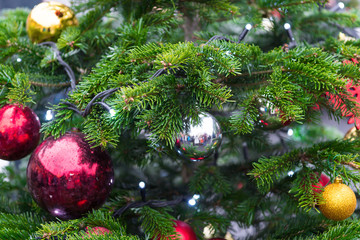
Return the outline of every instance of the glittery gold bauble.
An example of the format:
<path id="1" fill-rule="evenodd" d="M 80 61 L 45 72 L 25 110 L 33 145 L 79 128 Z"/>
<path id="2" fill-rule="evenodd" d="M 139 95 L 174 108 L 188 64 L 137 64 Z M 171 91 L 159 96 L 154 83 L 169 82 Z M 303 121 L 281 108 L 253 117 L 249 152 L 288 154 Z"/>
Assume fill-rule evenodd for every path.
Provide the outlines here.
<path id="1" fill-rule="evenodd" d="M 352 189 L 346 185 L 342 183 L 342 179 L 338 176 L 333 183 L 325 187 L 324 192 L 322 193 L 325 203 L 320 205 L 319 204 L 319 208 L 322 213 L 325 217 L 329 219 L 338 221 L 343 220 L 351 216 L 355 210 L 356 206 L 356 198 L 354 193 Z"/>
<path id="2" fill-rule="evenodd" d="M 40 43 L 46 41 L 57 41 L 61 33 L 66 27 L 71 26 L 77 25 L 78 23 L 74 13 L 70 8 L 63 4 L 55 2 L 44 2 L 35 6 L 30 13 L 27 19 L 26 29 L 29 37 L 32 42 Z"/>
<path id="3" fill-rule="evenodd" d="M 357 130 L 355 126 L 353 127 L 349 130 L 347 132 L 344 137 L 344 140 L 351 140 L 351 141 L 355 140 L 355 139 L 360 137 L 360 130 Z"/>

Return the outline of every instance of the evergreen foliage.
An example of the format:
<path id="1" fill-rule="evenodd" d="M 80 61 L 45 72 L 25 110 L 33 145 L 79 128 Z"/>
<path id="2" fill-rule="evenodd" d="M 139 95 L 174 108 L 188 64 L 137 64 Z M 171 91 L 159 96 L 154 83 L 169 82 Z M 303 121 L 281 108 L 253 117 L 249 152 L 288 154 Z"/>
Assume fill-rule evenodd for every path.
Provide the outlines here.
<path id="1" fill-rule="evenodd" d="M 359 26 L 359 12 L 333 12 L 326 9 L 324 1 L 276 1 L 188 0 L 176 1 L 150 0 L 144 1 L 82 0 L 72 2 L 72 7 L 77 14 L 79 25 L 64 29 L 56 43 L 62 57 L 74 70 L 77 86 L 71 90 L 69 78 L 56 56 L 54 49 L 32 43 L 26 34 L 26 19 L 30 9 L 1 10 L 0 17 L 0 106 L 8 103 L 31 104 L 42 120 L 43 139 L 51 135 L 57 138 L 74 127 L 86 134 L 89 142 L 110 152 L 114 163 L 115 183 L 109 201 L 102 207 L 77 220 L 62 221 L 51 216 L 33 202 L 26 187 L 26 166 L 28 158 L 10 164 L 0 176 L 0 239 L 121 239 L 125 240 L 178 238 L 173 227 L 173 219 L 187 221 L 194 229 L 199 239 L 204 239 L 203 230 L 207 226 L 213 231 L 212 236 L 223 236 L 230 231 L 235 239 L 241 239 L 241 231 L 233 231 L 234 225 L 242 229 L 251 228 L 246 239 L 355 239 L 359 237 L 358 208 L 353 217 L 341 222 L 326 220 L 316 208 L 324 201 L 321 194 L 323 187 L 316 193 L 313 186 L 319 182 L 318 177 L 322 172 L 332 179 L 340 175 L 346 184 L 357 190 L 360 179 L 360 141 L 356 139 L 344 140 L 331 129 L 320 125 L 321 114 L 327 114 L 336 121 L 346 116 L 360 117 L 360 107 L 347 90 L 347 81 L 352 80 L 354 87 L 359 84 L 360 39 L 345 41 L 337 39 L 339 30 L 351 32 L 349 28 Z M 178 134 L 184 130 L 184 120 L 190 118 L 197 123 L 201 112 L 211 112 L 221 124 L 223 141 L 221 148 L 207 160 L 195 163 L 179 157 L 173 149 Z M 278 121 L 292 124 L 277 130 L 267 131 L 258 123 L 262 121 L 260 110 L 264 104 L 277 111 Z M 162 207 L 146 206 L 130 208 L 120 216 L 113 215 L 116 210 L 135 202 L 145 203 L 144 195 L 140 201 L 138 181 L 146 181 L 147 199 L 164 200 Z M 290 22 L 298 45 L 291 49 L 283 26 L 284 22 Z M 250 22 L 254 27 L 242 43 L 235 43 L 244 25 Z M 110 234 L 94 235 L 89 228 L 104 227 L 110 230 Z M 48 109 L 54 113 L 54 120 L 42 119 Z M 175 206 L 165 203 L 178 198 L 184 200 Z M 215 35 L 226 36 L 223 40 L 207 41 Z M 294 130 L 294 137 L 285 136 L 288 129 Z M 271 24 L 270 30 L 263 24 L 268 20 Z M 195 207 L 186 203 L 191 199 L 195 201 Z M 329 100 L 330 95 L 336 98 L 338 103 Z"/>

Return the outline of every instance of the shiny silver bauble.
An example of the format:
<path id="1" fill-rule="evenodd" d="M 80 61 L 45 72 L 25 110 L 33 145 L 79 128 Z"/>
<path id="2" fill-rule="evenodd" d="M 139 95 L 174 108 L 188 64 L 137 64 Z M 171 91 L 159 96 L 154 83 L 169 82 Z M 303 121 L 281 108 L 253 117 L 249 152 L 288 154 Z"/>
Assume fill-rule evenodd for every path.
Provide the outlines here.
<path id="1" fill-rule="evenodd" d="M 259 98 L 257 107 L 259 112 L 258 121 L 255 125 L 255 127 L 266 130 L 276 130 L 288 125 L 291 123 L 291 120 L 285 120 L 285 121 L 281 119 L 282 112 L 270 102 L 266 100 L 262 99 L 260 99 Z"/>
<path id="2" fill-rule="evenodd" d="M 195 122 L 191 119 L 186 119 L 184 122 L 184 128 L 183 132 L 179 133 L 175 145 L 175 149 L 180 156 L 187 159 L 194 161 L 199 161 L 204 159 L 212 155 L 216 149 L 218 149 L 221 143 L 222 137 L 222 133 L 218 121 L 211 115 L 207 113 L 201 113 L 199 116 L 199 121 Z"/>

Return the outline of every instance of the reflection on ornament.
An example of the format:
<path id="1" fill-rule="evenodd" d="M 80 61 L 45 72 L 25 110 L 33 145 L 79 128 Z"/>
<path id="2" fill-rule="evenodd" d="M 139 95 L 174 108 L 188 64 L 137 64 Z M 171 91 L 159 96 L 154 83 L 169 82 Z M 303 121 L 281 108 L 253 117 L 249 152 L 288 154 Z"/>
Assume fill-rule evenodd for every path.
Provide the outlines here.
<path id="1" fill-rule="evenodd" d="M 257 127 L 266 130 L 276 130 L 288 125 L 291 123 L 291 120 L 283 121 L 281 118 L 281 111 L 277 108 L 270 102 L 266 100 L 262 99 L 258 99 L 258 105 L 259 115 L 257 124 L 254 125 Z"/>
<path id="2" fill-rule="evenodd" d="M 49 137 L 35 149 L 29 161 L 27 169 L 27 180 L 29 191 L 36 202 L 43 208 L 49 212 L 54 216 L 64 220 L 78 218 L 92 209 L 99 208 L 105 201 L 111 190 L 113 183 L 113 171 L 111 159 L 108 154 L 99 147 L 93 148 L 85 139 L 85 135 L 78 132 L 69 132 L 57 139 Z"/>
<path id="3" fill-rule="evenodd" d="M 57 41 L 61 33 L 66 27 L 71 26 L 77 25 L 78 23 L 74 13 L 70 8 L 63 4 L 55 2 L 49 1 L 51 2 L 43 2 L 35 6 L 32 10 L 28 16 L 26 25 L 26 29 L 29 37 L 32 42 L 40 43 L 46 41 Z"/>
<path id="4" fill-rule="evenodd" d="M 263 18 L 262 21 L 261 25 L 264 29 L 264 30 L 268 31 L 272 31 L 274 27 L 274 22 L 270 19 L 272 18 Z"/>
<path id="5" fill-rule="evenodd" d="M 37 146 L 40 139 L 40 129 L 41 125 L 38 117 L 30 108 L 23 106 L 17 105 L 7 104 L 0 109 L 0 159 L 7 160 L 18 160 L 24 157 L 32 152 Z"/>
<path id="6" fill-rule="evenodd" d="M 319 209 L 324 216 L 329 219 L 338 221 L 343 220 L 351 216 L 355 210 L 356 206 L 356 197 L 352 189 L 346 185 L 342 184 L 342 180 L 340 177 L 336 177 L 335 182 L 325 187 L 324 191 L 322 195 L 326 203 L 319 205 Z"/>
<path id="7" fill-rule="evenodd" d="M 184 124 L 184 131 L 179 134 L 176 140 L 175 144 L 175 148 L 178 154 L 184 158 L 189 159 L 193 161 L 197 161 L 202 160 L 210 156 L 215 150 L 219 148 L 222 139 L 222 135 L 221 130 L 219 124 L 215 118 L 211 115 L 207 113 L 201 113 L 199 116 L 199 122 L 195 123 L 191 119 L 187 119 Z"/>
<path id="8" fill-rule="evenodd" d="M 352 141 L 355 140 L 360 137 L 360 130 L 356 130 L 358 129 L 356 127 L 352 127 L 352 128 L 348 130 L 344 137 L 344 140 L 348 140 Z"/>

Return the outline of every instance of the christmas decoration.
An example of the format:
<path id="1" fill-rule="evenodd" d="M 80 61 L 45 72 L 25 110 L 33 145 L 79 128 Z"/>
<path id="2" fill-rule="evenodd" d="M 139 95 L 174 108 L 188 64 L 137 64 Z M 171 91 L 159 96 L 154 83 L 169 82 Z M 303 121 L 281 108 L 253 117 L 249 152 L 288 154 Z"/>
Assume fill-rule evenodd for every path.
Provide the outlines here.
<path id="1" fill-rule="evenodd" d="M 174 220 L 175 226 L 174 224 L 175 231 L 179 240 L 197 240 L 196 235 L 193 229 L 186 223 L 182 221 L 176 220 Z"/>
<path id="2" fill-rule="evenodd" d="M 352 128 L 348 130 L 344 137 L 344 140 L 350 140 L 352 141 L 360 137 L 360 129 L 359 131 L 356 127 L 352 127 Z"/>
<path id="3" fill-rule="evenodd" d="M 49 137 L 35 149 L 29 161 L 27 169 L 27 181 L 29 190 L 34 199 L 40 206 L 48 211 L 54 216 L 64 220 L 78 218 L 90 210 L 98 208 L 104 203 L 111 190 L 113 183 L 113 171 L 111 159 L 108 154 L 99 147 L 93 148 L 85 139 L 85 135 L 78 132 L 69 132 L 57 139 Z"/>
<path id="4" fill-rule="evenodd" d="M 24 157 L 32 152 L 36 147 L 39 141 L 40 137 L 40 129 L 41 125 L 38 116 L 29 108 L 24 106 L 16 105 L 11 105 L 7 104 L 0 109 L 0 158 L 6 160 L 18 160 Z"/>
<path id="5" fill-rule="evenodd" d="M 321 193 L 321 192 L 320 188 L 324 187 L 330 182 L 330 178 L 324 174 L 323 173 L 320 175 L 319 182 L 317 184 L 313 185 L 312 186 L 314 190 L 314 192 Z M 318 176 L 318 173 L 316 173 L 316 176 Z"/>
<path id="6" fill-rule="evenodd" d="M 340 177 L 336 177 L 335 182 L 325 187 L 324 192 L 322 193 L 325 203 L 318 206 L 320 210 L 325 217 L 329 219 L 338 221 L 346 219 L 352 215 L 356 207 L 356 198 L 354 193 L 352 189 L 346 185 L 342 184 L 342 180 Z"/>
<path id="7" fill-rule="evenodd" d="M 111 231 L 104 227 L 94 227 L 92 228 L 86 227 L 86 231 L 89 236 L 94 235 L 100 235 L 111 234 Z"/>
<path id="8" fill-rule="evenodd" d="M 266 100 L 262 99 L 258 99 L 258 106 L 259 113 L 258 122 L 255 126 L 262 129 L 267 130 L 276 130 L 288 125 L 291 123 L 291 120 L 283 121 L 281 118 L 281 111 L 277 108 L 270 102 Z"/>
<path id="9" fill-rule="evenodd" d="M 221 143 L 222 135 L 221 130 L 219 124 L 215 118 L 211 115 L 207 113 L 201 113 L 199 116 L 199 120 L 196 124 L 191 119 L 187 119 L 184 125 L 184 131 L 179 134 L 177 140 L 176 138 L 175 147 L 179 155 L 185 158 L 193 161 L 197 161 L 202 160 L 208 157 L 219 147 Z"/>
<path id="10" fill-rule="evenodd" d="M 73 26 L 78 24 L 78 22 L 73 11 L 65 5 L 60 3 L 49 1 L 51 2 L 43 2 L 35 6 L 32 10 L 28 16 L 26 25 L 26 29 L 29 37 L 32 42 L 40 43 L 47 41 L 56 41 L 64 29 L 69 26 Z"/>
<path id="11" fill-rule="evenodd" d="M 337 96 L 328 93 L 325 95 L 329 98 L 329 102 L 334 105 L 334 109 L 338 109 L 340 108 L 342 115 L 342 116 L 349 117 L 347 124 L 355 124 L 356 128 L 360 130 L 360 119 L 353 112 L 349 111 L 346 106 L 341 99 Z M 356 102 L 355 103 L 358 107 L 360 103 L 360 86 L 358 85 L 353 84 L 353 80 L 350 79 L 345 86 L 350 95 L 354 97 L 356 99 L 351 99 Z M 352 64 L 356 65 L 360 62 L 355 58 L 351 58 L 351 60 L 345 60 L 344 59 L 343 64 Z"/>

